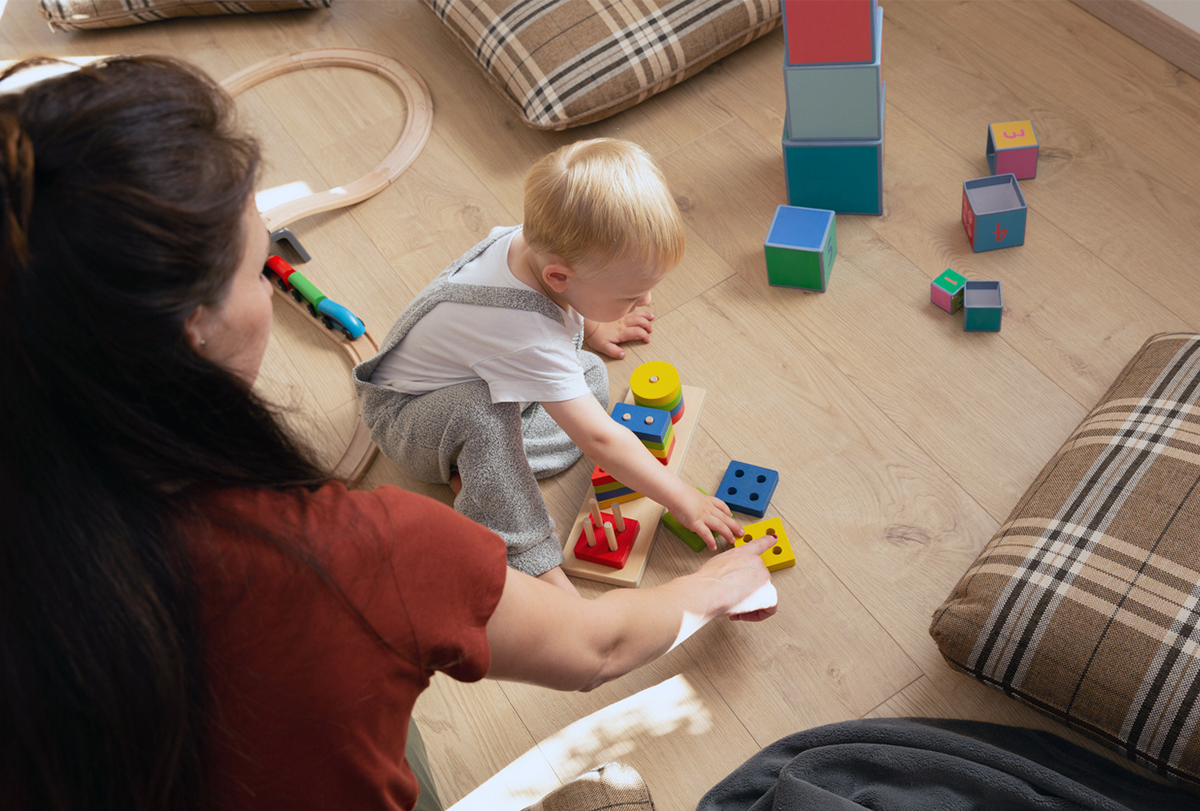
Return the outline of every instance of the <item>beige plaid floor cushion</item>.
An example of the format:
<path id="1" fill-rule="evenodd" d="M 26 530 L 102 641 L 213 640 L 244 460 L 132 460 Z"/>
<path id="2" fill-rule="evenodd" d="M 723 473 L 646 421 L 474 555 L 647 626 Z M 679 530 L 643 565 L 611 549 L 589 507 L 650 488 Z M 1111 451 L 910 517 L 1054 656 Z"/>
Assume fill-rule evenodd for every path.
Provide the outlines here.
<path id="1" fill-rule="evenodd" d="M 781 0 L 424 0 L 463 47 L 475 58 L 491 82 L 528 125 L 537 129 L 560 130 L 604 119 L 677 84 L 781 24 Z"/>
<path id="2" fill-rule="evenodd" d="M 233 2 L 218 0 L 38 0 L 39 9 L 53 29 L 69 31 L 129 26 L 179 17 L 253 13 L 312 8 L 327 8 L 333 0 L 240 0 Z"/>
<path id="3" fill-rule="evenodd" d="M 970 675 L 1060 719 L 1165 774 L 1200 782 L 1200 468 L 1200 334 L 1165 334 L 1152 337 L 1125 368 L 1103 398 L 1055 454 L 932 619 L 931 632 L 947 661 Z"/>
<path id="4" fill-rule="evenodd" d="M 544 797 L 522 811 L 654 811 L 655 807 L 648 788 L 640 775 L 633 767 L 617 762 L 611 762 L 588 771 Z"/>

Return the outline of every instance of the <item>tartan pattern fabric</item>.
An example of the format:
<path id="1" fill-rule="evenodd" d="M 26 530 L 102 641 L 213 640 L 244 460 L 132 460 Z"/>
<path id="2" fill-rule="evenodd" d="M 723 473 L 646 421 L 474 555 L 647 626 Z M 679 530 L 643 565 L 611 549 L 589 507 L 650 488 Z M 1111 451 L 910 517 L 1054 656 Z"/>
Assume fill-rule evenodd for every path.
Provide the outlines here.
<path id="1" fill-rule="evenodd" d="M 575 779 L 552 792 L 522 811 L 654 811 L 655 807 L 648 788 L 640 775 L 633 767 L 617 762 L 610 762 L 586 772 Z"/>
<path id="2" fill-rule="evenodd" d="M 501 95 L 533 129 L 560 130 L 604 119 L 678 83 L 780 25 L 782 0 L 423 0 L 469 52 Z"/>
<path id="3" fill-rule="evenodd" d="M 1100 401 L 1052 458 L 933 617 L 930 631 L 947 662 L 966 673 L 1070 724 L 1161 773 L 1200 783 L 1200 469 L 1200 334 L 1162 334 L 1149 339 Z"/>
<path id="4" fill-rule="evenodd" d="M 241 0 L 237 2 L 222 0 L 38 0 L 39 11 L 54 30 L 69 31 L 130 26 L 180 17 L 254 13 L 313 8 L 328 8 L 334 0 Z"/>

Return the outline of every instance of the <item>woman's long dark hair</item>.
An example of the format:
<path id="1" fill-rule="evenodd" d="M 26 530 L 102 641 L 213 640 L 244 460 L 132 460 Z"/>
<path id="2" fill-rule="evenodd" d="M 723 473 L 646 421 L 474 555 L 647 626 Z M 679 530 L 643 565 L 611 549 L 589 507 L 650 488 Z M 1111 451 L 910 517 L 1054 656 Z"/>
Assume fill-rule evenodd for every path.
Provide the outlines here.
<path id="1" fill-rule="evenodd" d="M 206 710 L 201 633 L 181 527 L 189 485 L 277 487 L 315 486 L 323 477 L 257 398 L 235 376 L 198 356 L 185 340 L 184 321 L 198 305 L 219 306 L 243 251 L 242 217 L 256 178 L 259 148 L 234 129 L 231 100 L 208 78 L 180 62 L 158 57 L 113 58 L 0 98 L 0 807 L 20 809 L 200 809 L 209 805 L 203 764 Z"/>

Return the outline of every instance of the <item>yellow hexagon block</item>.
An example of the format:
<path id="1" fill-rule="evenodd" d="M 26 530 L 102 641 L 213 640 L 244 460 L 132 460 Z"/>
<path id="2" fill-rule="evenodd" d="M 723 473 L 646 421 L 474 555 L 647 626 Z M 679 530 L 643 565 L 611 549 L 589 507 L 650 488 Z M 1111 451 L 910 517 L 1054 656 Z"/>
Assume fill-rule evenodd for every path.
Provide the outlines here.
<path id="1" fill-rule="evenodd" d="M 777 517 L 744 526 L 744 535 L 734 541 L 734 546 L 740 546 L 750 541 L 768 534 L 776 538 L 776 543 L 765 551 L 761 556 L 769 571 L 774 572 L 784 568 L 793 567 L 796 563 L 795 556 L 789 542 L 781 520 Z"/>

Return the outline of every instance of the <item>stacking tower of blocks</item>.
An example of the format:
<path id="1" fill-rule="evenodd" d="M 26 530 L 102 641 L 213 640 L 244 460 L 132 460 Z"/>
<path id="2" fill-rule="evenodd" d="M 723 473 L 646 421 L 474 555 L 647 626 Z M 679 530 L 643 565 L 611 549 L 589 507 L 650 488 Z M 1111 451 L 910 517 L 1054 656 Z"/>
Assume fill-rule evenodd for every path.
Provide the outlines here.
<path id="1" fill-rule="evenodd" d="M 783 146 L 788 203 L 792 206 L 829 210 L 850 214 L 882 214 L 882 181 L 884 121 L 884 83 L 882 79 L 882 11 L 875 0 L 784 0 L 785 55 L 783 68 L 787 106 L 784 125 Z"/>
<path id="2" fill-rule="evenodd" d="M 635 404 L 649 408 L 665 410 L 669 412 L 672 424 L 676 423 L 682 418 L 685 406 L 681 381 L 677 370 L 669 363 L 662 361 L 649 361 L 636 368 L 630 380 L 630 388 Z"/>
<path id="3" fill-rule="evenodd" d="M 833 211 L 780 205 L 777 209 L 764 243 L 764 249 L 769 284 L 825 291 L 836 252 L 836 219 Z"/>

